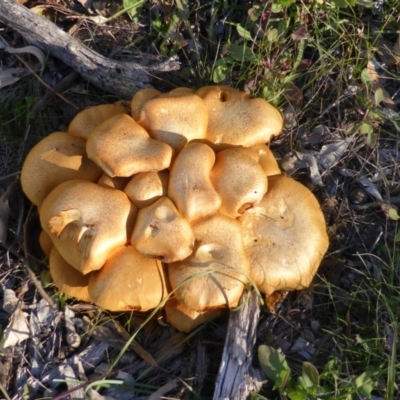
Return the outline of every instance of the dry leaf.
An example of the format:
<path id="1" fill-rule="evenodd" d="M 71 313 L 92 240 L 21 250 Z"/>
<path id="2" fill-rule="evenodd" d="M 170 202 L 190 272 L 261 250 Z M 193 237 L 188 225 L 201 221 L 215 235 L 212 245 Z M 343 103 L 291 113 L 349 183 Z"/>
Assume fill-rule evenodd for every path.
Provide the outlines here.
<path id="1" fill-rule="evenodd" d="M 320 165 L 322 165 L 326 169 L 330 168 L 339 161 L 347 149 L 351 141 L 353 141 L 353 138 L 346 138 L 348 139 L 322 146 L 321 150 L 317 157 Z"/>
<path id="2" fill-rule="evenodd" d="M 11 289 L 4 289 L 3 296 L 3 310 L 7 312 L 8 314 L 12 314 L 12 313 L 16 307 L 19 301 L 15 294 L 15 292 Z"/>
<path id="3" fill-rule="evenodd" d="M 29 329 L 27 321 L 27 315 L 29 314 L 23 312 L 20 308 L 17 308 L 11 316 L 10 321 L 4 332 L 4 348 L 11 347 L 15 346 L 29 338 Z"/>
<path id="4" fill-rule="evenodd" d="M 70 346 L 74 348 L 78 348 L 79 347 L 81 343 L 81 338 L 76 332 L 74 324 L 72 320 L 75 316 L 74 312 L 67 306 L 65 306 L 64 314 L 65 320 L 65 324 L 67 332 L 66 337 L 67 342 Z"/>
<path id="5" fill-rule="evenodd" d="M 357 182 L 362 185 L 364 189 L 367 193 L 378 201 L 383 201 L 383 199 L 381 195 L 377 186 L 368 179 L 366 178 L 364 178 L 357 181 Z"/>
<path id="6" fill-rule="evenodd" d="M 92 0 L 76 0 L 89 12 L 91 12 L 92 6 Z"/>
<path id="7" fill-rule="evenodd" d="M 3 50 L 11 54 L 21 54 L 28 53 L 33 55 L 39 60 L 41 67 L 42 68 L 43 68 L 45 61 L 45 54 L 38 48 L 34 46 L 27 46 L 19 48 L 15 48 L 8 46 Z"/>
<path id="8" fill-rule="evenodd" d="M 0 88 L 4 88 L 5 87 L 13 84 L 18 81 L 23 77 L 30 74 L 23 68 L 10 68 L 6 70 L 0 70 Z"/>
<path id="9" fill-rule="evenodd" d="M 318 168 L 316 156 L 312 153 L 304 153 L 300 151 L 295 151 L 294 154 L 285 155 L 282 159 L 280 163 L 280 167 L 286 172 L 290 175 L 299 169 L 304 168 L 309 169 L 310 173 L 310 177 L 314 185 L 319 186 L 323 185 L 321 176 Z"/>
<path id="10" fill-rule="evenodd" d="M 310 173 L 310 177 L 312 181 L 313 184 L 317 186 L 323 186 L 323 184 L 321 176 L 319 172 L 316 155 L 315 157 L 314 154 L 306 153 L 302 153 L 298 151 L 296 151 L 296 153 L 299 159 L 303 162 L 305 167 L 309 169 Z"/>

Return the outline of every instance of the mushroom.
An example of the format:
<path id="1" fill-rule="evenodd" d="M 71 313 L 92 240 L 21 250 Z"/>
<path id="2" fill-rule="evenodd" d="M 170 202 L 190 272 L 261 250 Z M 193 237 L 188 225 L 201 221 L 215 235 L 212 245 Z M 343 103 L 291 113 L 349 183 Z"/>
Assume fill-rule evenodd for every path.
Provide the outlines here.
<path id="1" fill-rule="evenodd" d="M 147 101 L 143 106 L 138 123 L 146 129 L 151 137 L 168 144 L 178 153 L 190 140 L 205 138 L 207 129 L 208 117 L 208 113 L 205 104 L 199 97 L 192 93 L 184 93 L 181 90 L 164 94 Z"/>
<path id="2" fill-rule="evenodd" d="M 219 211 L 235 219 L 246 210 L 259 202 L 267 191 L 268 186 L 264 171 L 260 165 L 251 155 L 249 149 L 237 148 L 223 150 L 216 155 L 216 161 L 210 175 L 212 183 L 217 193 L 221 196 L 222 203 Z"/>
<path id="3" fill-rule="evenodd" d="M 103 122 L 112 117 L 119 114 L 127 114 L 127 111 L 123 105 L 119 103 L 115 104 L 104 104 L 90 107 L 78 113 L 70 123 L 68 127 L 68 133 L 74 136 L 80 137 L 87 140 L 91 131 Z"/>
<path id="4" fill-rule="evenodd" d="M 145 311 L 157 307 L 167 295 L 164 273 L 161 262 L 157 260 L 147 258 L 141 254 L 133 246 L 121 246 L 111 253 L 106 263 L 100 270 L 91 273 L 89 281 L 89 292 L 90 296 L 97 305 L 111 311 L 127 311 L 132 310 Z"/>
<path id="5" fill-rule="evenodd" d="M 97 181 L 102 173 L 101 169 L 86 156 L 86 142 L 82 139 L 63 132 L 54 132 L 40 141 L 31 149 L 26 158 L 21 171 L 21 185 L 25 194 L 34 205 L 40 206 L 47 195 L 59 184 L 74 179 L 85 179 L 89 181 Z"/>
<path id="6" fill-rule="evenodd" d="M 244 288 L 248 280 L 249 264 L 246 256 L 239 222 L 220 213 L 217 213 L 209 217 L 196 221 L 192 225 L 196 240 L 193 252 L 190 256 L 182 261 L 168 264 L 168 274 L 171 286 L 174 291 L 176 299 L 191 309 L 201 312 L 206 310 L 223 307 L 235 307 L 238 303 Z"/>
<path id="7" fill-rule="evenodd" d="M 194 234 L 188 221 L 181 216 L 172 201 L 168 197 L 164 196 L 152 204 L 139 210 L 136 220 L 131 239 L 131 243 L 135 246 L 138 251 L 147 257 L 154 258 L 166 263 L 182 260 L 190 255 L 193 251 L 194 239 Z"/>
<path id="8" fill-rule="evenodd" d="M 51 238 L 55 246 L 67 262 L 82 273 L 86 274 L 103 266 L 111 251 L 127 243 L 128 239 L 128 234 L 131 230 L 136 213 L 136 209 L 123 192 L 114 189 L 102 187 L 94 183 L 82 180 L 70 180 L 59 185 L 50 193 L 43 203 L 40 214 L 40 219 L 42 227 Z"/>
<path id="9" fill-rule="evenodd" d="M 221 198 L 215 190 L 210 179 L 210 173 L 215 161 L 215 154 L 209 146 L 201 143 L 190 143 L 181 151 L 172 164 L 170 171 L 170 176 L 168 188 L 168 195 L 174 202 L 182 216 L 191 222 L 214 213 L 221 207 Z"/>
<path id="10" fill-rule="evenodd" d="M 120 114 L 110 118 L 98 126 L 93 130 L 88 139 L 86 148 L 89 158 L 96 162 L 109 176 L 129 177 L 139 172 L 143 172 L 155 170 L 162 170 L 169 167 L 172 155 L 172 148 L 164 143 L 151 139 L 146 131 L 130 117 L 124 114 Z"/>
<path id="11" fill-rule="evenodd" d="M 174 298 L 167 301 L 164 308 L 166 316 L 166 321 L 177 329 L 182 332 L 188 333 L 197 327 L 208 321 L 220 316 L 223 310 L 221 309 L 214 309 L 200 312 L 191 309 L 186 306 Z"/>
<path id="12" fill-rule="evenodd" d="M 132 117 L 128 115 L 123 103 L 91 107 L 78 114 L 68 126 L 69 133 L 56 132 L 41 141 L 29 154 L 22 170 L 22 186 L 28 197 L 38 208 L 42 229 L 40 244 L 50 259 L 50 271 L 56 285 L 65 293 L 112 311 L 146 310 L 165 305 L 166 320 L 181 331 L 188 332 L 228 308 L 237 306 L 244 288 L 250 282 L 256 284 L 265 295 L 267 304 L 272 310 L 285 291 L 304 288 L 309 285 L 328 246 L 325 222 L 317 201 L 308 189 L 289 178 L 282 176 L 278 165 L 267 143 L 282 130 L 282 117 L 278 110 L 263 100 L 225 86 L 208 86 L 195 91 L 189 88 L 177 88 L 165 94 L 153 89 L 145 89 L 135 94 L 130 102 Z M 174 297 L 167 302 L 168 292 Z"/>
<path id="13" fill-rule="evenodd" d="M 49 264 L 50 274 L 56 287 L 61 291 L 69 296 L 73 297 L 86 302 L 92 302 L 89 293 L 88 286 L 90 274 L 84 275 L 67 263 L 56 248 L 57 247 L 53 247 L 50 253 L 49 260 Z"/>
<path id="14" fill-rule="evenodd" d="M 125 187 L 126 187 L 130 180 L 128 176 L 128 178 L 124 177 L 112 177 L 108 176 L 105 172 L 103 174 L 98 181 L 97 184 L 103 187 L 113 188 L 114 189 L 121 190 L 123 191 Z"/>
<path id="15" fill-rule="evenodd" d="M 196 90 L 191 88 L 185 87 L 177 87 L 172 90 L 169 92 L 165 94 L 168 95 L 180 95 L 193 94 L 197 91 Z"/>
<path id="16" fill-rule="evenodd" d="M 132 117 L 135 121 L 139 121 L 141 111 L 143 106 L 147 101 L 160 95 L 162 93 L 155 89 L 151 88 L 146 88 L 137 92 L 133 97 L 131 101 L 131 113 Z"/>
<path id="17" fill-rule="evenodd" d="M 51 251 L 54 246 L 50 236 L 43 230 L 42 230 L 39 236 L 39 244 L 45 256 L 49 257 Z"/>
<path id="18" fill-rule="evenodd" d="M 264 144 L 260 144 L 251 147 L 248 149 L 257 154 L 257 158 L 256 159 L 260 165 L 264 172 L 267 177 L 275 175 L 280 175 L 281 173 L 278 163 L 272 152 L 268 146 Z"/>
<path id="19" fill-rule="evenodd" d="M 250 276 L 261 291 L 266 294 L 267 298 L 276 291 L 294 290 L 303 289 L 309 286 L 328 247 L 328 237 L 326 231 L 324 217 L 318 202 L 312 193 L 303 185 L 288 177 L 278 175 L 269 177 L 269 186 L 268 191 L 260 203 L 251 209 L 247 210 L 238 220 L 242 228 L 244 243 L 247 255 L 250 261 Z"/>
<path id="20" fill-rule="evenodd" d="M 166 196 L 167 192 L 169 173 L 168 169 L 161 171 L 154 171 L 139 173 L 134 176 L 125 187 L 124 191 L 136 207 L 141 208 L 146 206 L 152 203 L 162 196 Z"/>
<path id="21" fill-rule="evenodd" d="M 277 135 L 281 132 L 283 124 L 283 118 L 279 111 L 274 107 L 261 98 L 252 98 L 247 94 L 234 89 L 221 86 L 207 86 L 198 90 L 196 94 L 204 100 L 208 111 L 208 125 L 206 138 L 212 142 L 217 144 L 224 143 L 249 147 L 253 146 L 257 144 L 268 143 L 272 137 Z"/>

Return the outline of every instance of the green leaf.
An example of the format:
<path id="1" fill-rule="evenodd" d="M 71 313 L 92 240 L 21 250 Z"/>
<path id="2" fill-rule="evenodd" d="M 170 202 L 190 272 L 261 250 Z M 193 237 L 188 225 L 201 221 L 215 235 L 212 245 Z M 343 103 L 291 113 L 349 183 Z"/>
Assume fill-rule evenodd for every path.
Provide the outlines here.
<path id="1" fill-rule="evenodd" d="M 374 1 L 370 0 L 355 0 L 355 3 L 358 5 L 363 6 L 369 8 L 374 6 Z"/>
<path id="2" fill-rule="evenodd" d="M 251 21 L 255 22 L 260 18 L 263 13 L 263 8 L 259 5 L 253 5 L 253 7 L 248 10 L 248 15 L 251 20 Z"/>
<path id="3" fill-rule="evenodd" d="M 270 43 L 274 43 L 277 39 L 278 35 L 278 30 L 274 28 L 268 31 L 267 38 Z"/>
<path id="4" fill-rule="evenodd" d="M 372 83 L 370 76 L 370 74 L 367 68 L 366 68 L 362 70 L 361 75 L 361 79 L 364 84 L 368 86 Z"/>
<path id="5" fill-rule="evenodd" d="M 275 383 L 275 387 L 282 389 L 286 384 L 290 376 L 290 370 L 284 355 L 283 355 L 277 350 L 272 347 L 265 345 L 260 345 L 258 349 L 258 356 L 260 364 L 267 377 Z"/>
<path id="6" fill-rule="evenodd" d="M 388 212 L 388 214 L 389 218 L 396 221 L 399 220 L 400 217 L 399 216 L 396 209 L 392 207 L 391 207 Z"/>
<path id="7" fill-rule="evenodd" d="M 375 91 L 374 96 L 375 105 L 379 105 L 381 102 L 385 100 L 385 98 L 384 93 L 382 88 L 379 88 Z"/>
<path id="8" fill-rule="evenodd" d="M 214 83 L 219 83 L 223 81 L 226 77 L 229 72 L 230 68 L 230 64 L 229 61 L 233 61 L 229 58 L 223 58 L 225 59 L 220 59 L 215 62 L 212 74 L 212 79 Z"/>
<path id="9" fill-rule="evenodd" d="M 332 1 L 335 6 L 340 8 L 344 8 L 348 6 L 354 6 L 355 4 L 355 0 L 334 0 Z"/>
<path id="10" fill-rule="evenodd" d="M 273 2 L 271 8 L 271 12 L 274 13 L 279 13 L 283 11 L 284 9 L 284 7 L 282 5 L 277 2 Z"/>
<path id="11" fill-rule="evenodd" d="M 372 133 L 373 129 L 372 125 L 368 122 L 364 122 L 360 127 L 360 133 L 363 134 L 368 134 Z"/>
<path id="12" fill-rule="evenodd" d="M 294 0 L 276 0 L 276 2 L 284 7 L 288 7 L 292 5 L 294 2 Z"/>
<path id="13" fill-rule="evenodd" d="M 297 390 L 289 391 L 287 394 L 288 398 L 292 400 L 306 400 L 307 398 L 307 394 L 306 392 L 299 389 L 295 389 Z"/>
<path id="14" fill-rule="evenodd" d="M 373 379 L 374 375 L 375 375 L 373 371 L 367 371 L 359 375 L 355 380 L 355 385 L 358 390 L 358 394 L 360 394 L 364 396 L 370 396 L 375 386 L 375 383 Z"/>
<path id="15" fill-rule="evenodd" d="M 351 135 L 357 132 L 359 128 L 359 125 L 355 123 L 351 123 L 346 127 L 345 131 L 346 135 Z"/>
<path id="16" fill-rule="evenodd" d="M 283 36 L 286 34 L 289 29 L 289 20 L 283 19 L 281 20 L 280 20 L 277 26 L 277 31 L 278 37 Z"/>
<path id="17" fill-rule="evenodd" d="M 236 24 L 237 31 L 239 35 L 240 36 L 245 39 L 248 40 L 252 40 L 252 38 L 251 33 L 239 24 Z"/>
<path id="18" fill-rule="evenodd" d="M 132 20 L 132 21 L 136 22 L 139 20 L 143 6 L 145 2 L 145 0 L 123 0 L 123 9 L 128 10 L 128 14 Z"/>
<path id="19" fill-rule="evenodd" d="M 252 60 L 254 55 L 251 49 L 245 45 L 239 45 L 233 44 L 229 46 L 228 51 L 228 52 L 230 56 L 233 60 L 241 62 L 246 61 L 250 61 Z"/>
<path id="20" fill-rule="evenodd" d="M 315 386 L 319 386 L 319 374 L 317 369 L 312 363 L 308 362 L 303 362 L 302 369 L 302 377 L 306 386 L 309 387 Z"/>
<path id="21" fill-rule="evenodd" d="M 396 208 L 389 203 L 382 202 L 381 207 L 382 211 L 386 214 L 386 216 L 392 220 L 397 221 L 400 219 L 400 217 Z"/>

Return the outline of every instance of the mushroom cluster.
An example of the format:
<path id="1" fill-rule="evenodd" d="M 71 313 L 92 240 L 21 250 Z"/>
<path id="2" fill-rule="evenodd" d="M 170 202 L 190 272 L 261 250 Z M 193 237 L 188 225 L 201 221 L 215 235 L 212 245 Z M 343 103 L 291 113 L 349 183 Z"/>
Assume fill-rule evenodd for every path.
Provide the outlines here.
<path id="1" fill-rule="evenodd" d="M 282 129 L 282 116 L 278 110 L 265 101 L 228 87 L 208 86 L 195 91 L 188 88 L 179 88 L 163 94 L 153 89 L 145 89 L 133 95 L 129 111 L 121 103 L 93 106 L 77 114 L 65 132 L 55 132 L 41 140 L 29 153 L 22 168 L 21 183 L 26 196 L 38 207 L 42 231 L 40 243 L 49 260 L 50 272 L 56 286 L 68 295 L 91 302 L 111 311 L 139 310 L 146 311 L 156 307 L 170 295 L 164 309 L 167 321 L 180 330 L 187 331 L 218 314 L 220 308 L 236 307 L 246 284 L 256 285 L 271 305 L 276 301 L 276 293 L 304 288 L 309 285 L 328 246 L 324 217 L 316 199 L 307 188 L 290 178 L 282 175 L 268 144 Z"/>

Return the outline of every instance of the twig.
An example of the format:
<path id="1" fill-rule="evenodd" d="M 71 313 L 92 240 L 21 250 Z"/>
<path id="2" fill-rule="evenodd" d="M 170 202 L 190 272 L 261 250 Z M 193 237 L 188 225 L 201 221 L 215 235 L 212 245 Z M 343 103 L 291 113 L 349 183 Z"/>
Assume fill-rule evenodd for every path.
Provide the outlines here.
<path id="1" fill-rule="evenodd" d="M 382 204 L 382 202 L 381 202 L 376 201 L 365 204 L 361 204 L 359 205 L 353 204 L 348 207 L 353 210 L 363 210 L 371 208 L 380 208 Z M 393 204 L 400 204 L 400 196 L 396 196 L 398 197 L 391 197 L 388 201 L 388 203 Z"/>
<path id="2" fill-rule="evenodd" d="M 28 252 L 26 243 L 27 233 L 27 225 L 32 213 L 33 206 L 31 205 L 26 219 L 23 228 L 23 248 L 25 257 L 19 259 L 23 260 L 23 264 L 32 282 L 40 294 L 47 302 L 53 309 L 57 309 L 57 306 L 45 291 L 42 286 L 40 282 L 30 267 L 30 264 L 28 258 Z"/>
<path id="3" fill-rule="evenodd" d="M 153 69 L 145 67 L 137 63 L 113 60 L 102 56 L 73 38 L 50 21 L 38 16 L 14 0 L 0 0 L 0 22 L 23 36 L 27 42 L 55 56 L 73 69 L 89 82 L 104 90 L 124 98 L 131 98 L 135 92 L 146 87 L 151 87 Z"/>
<path id="4" fill-rule="evenodd" d="M 51 99 L 54 94 L 60 97 L 60 92 L 62 92 L 70 87 L 73 82 L 78 78 L 78 74 L 73 71 L 67 75 L 58 83 L 54 87 L 50 92 L 48 92 L 36 102 L 32 108 L 31 113 L 37 113 L 40 109 L 44 107 L 47 102 Z M 76 109 L 80 108 L 74 105 L 72 106 Z M 68 103 L 71 104 L 73 103 Z"/>
<path id="5" fill-rule="evenodd" d="M 20 174 L 21 171 L 17 171 L 17 172 L 12 173 L 5 176 L 0 177 L 0 181 L 5 180 L 9 178 L 17 175 Z"/>

